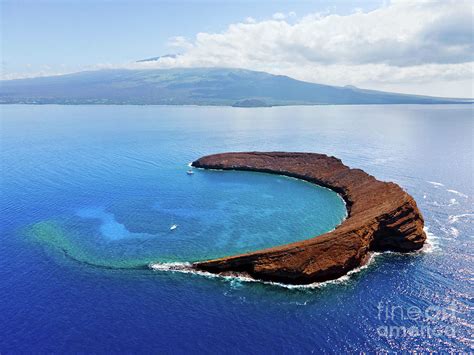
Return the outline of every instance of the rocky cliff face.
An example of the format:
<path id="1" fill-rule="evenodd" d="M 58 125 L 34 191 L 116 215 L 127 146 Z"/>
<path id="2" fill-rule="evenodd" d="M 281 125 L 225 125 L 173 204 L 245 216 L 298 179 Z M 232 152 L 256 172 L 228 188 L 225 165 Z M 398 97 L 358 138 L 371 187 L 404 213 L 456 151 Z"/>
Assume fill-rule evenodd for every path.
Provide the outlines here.
<path id="1" fill-rule="evenodd" d="M 245 273 L 257 279 L 295 284 L 304 284 L 335 279 L 364 264 L 368 260 L 370 251 L 389 251 L 408 252 L 420 249 L 427 238 L 423 230 L 424 222 L 414 199 L 394 183 L 380 181 L 359 169 L 352 169 L 346 166 L 337 158 L 315 153 L 255 152 L 247 153 L 226 153 L 207 156 L 194 161 L 192 166 L 209 169 L 242 170 L 272 173 L 300 178 L 332 189 L 340 194 L 345 200 L 348 211 L 348 218 L 334 230 L 311 239 L 250 253 L 195 263 L 193 268 L 214 273 Z"/>

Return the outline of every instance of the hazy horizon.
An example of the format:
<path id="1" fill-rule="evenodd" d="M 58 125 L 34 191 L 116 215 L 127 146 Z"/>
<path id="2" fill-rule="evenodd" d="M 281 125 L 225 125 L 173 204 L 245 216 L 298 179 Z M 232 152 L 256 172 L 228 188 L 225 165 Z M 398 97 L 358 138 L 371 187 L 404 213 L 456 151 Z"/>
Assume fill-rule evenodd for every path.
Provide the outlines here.
<path id="1" fill-rule="evenodd" d="M 253 70 L 235 67 L 230 67 L 226 68 L 222 67 L 195 67 L 191 68 L 187 67 L 176 67 L 172 68 L 143 68 L 139 69 L 125 68 L 114 68 L 94 69 L 90 69 L 86 70 L 67 73 L 61 73 L 49 75 L 43 75 L 32 77 L 19 78 L 9 79 L 0 79 L 0 81 L 24 80 L 42 78 L 55 77 L 78 74 L 88 72 L 95 72 L 112 70 L 126 70 L 130 71 L 137 70 L 147 70 L 151 71 L 158 70 L 181 70 L 204 69 L 218 69 L 241 70 L 246 70 L 253 71 Z M 366 90 L 370 90 L 389 93 L 396 94 L 407 95 L 420 96 L 424 96 L 436 98 L 455 99 L 464 99 L 468 100 L 473 98 L 471 97 L 465 97 L 443 96 L 424 95 L 407 92 L 398 91 L 380 90 L 369 89 L 365 87 L 363 87 L 352 85 L 329 85 L 331 86 L 343 88 L 347 87 L 351 87 L 357 89 Z M 298 81 L 309 83 L 322 84 L 303 80 Z M 284 75 L 284 76 L 297 80 L 297 79 L 288 75 Z M 254 71 L 256 72 L 271 74 L 264 71 Z"/>

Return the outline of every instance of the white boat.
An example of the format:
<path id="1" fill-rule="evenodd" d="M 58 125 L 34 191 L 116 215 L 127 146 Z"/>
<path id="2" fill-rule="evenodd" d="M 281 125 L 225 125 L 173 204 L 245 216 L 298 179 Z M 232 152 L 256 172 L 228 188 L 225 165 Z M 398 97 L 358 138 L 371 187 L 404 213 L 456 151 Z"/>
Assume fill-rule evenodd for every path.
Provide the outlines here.
<path id="1" fill-rule="evenodd" d="M 193 170 L 188 170 L 187 173 L 189 175 L 193 175 L 194 174 Z"/>
<path id="2" fill-rule="evenodd" d="M 178 226 L 177 224 L 173 224 L 170 228 L 171 231 L 176 229 Z"/>

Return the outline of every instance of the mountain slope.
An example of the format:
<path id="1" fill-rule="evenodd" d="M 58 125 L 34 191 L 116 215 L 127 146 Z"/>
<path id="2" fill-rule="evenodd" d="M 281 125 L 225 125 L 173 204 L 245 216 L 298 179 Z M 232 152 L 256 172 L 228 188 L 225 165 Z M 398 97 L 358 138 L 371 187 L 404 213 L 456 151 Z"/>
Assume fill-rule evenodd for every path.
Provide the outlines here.
<path id="1" fill-rule="evenodd" d="M 391 104 L 414 103 L 420 104 L 441 103 L 455 103 L 472 102 L 472 100 L 439 98 L 423 96 L 407 95 L 360 89 L 353 87 L 339 87 L 299 81 L 288 77 L 260 72 L 238 69 L 206 68 L 195 69 L 163 69 L 129 70 L 122 69 L 81 72 L 67 75 L 0 81 L 0 103 L 35 103 L 44 104 L 48 103 L 67 104 L 177 104 L 216 105 L 253 106 L 324 104 Z"/>

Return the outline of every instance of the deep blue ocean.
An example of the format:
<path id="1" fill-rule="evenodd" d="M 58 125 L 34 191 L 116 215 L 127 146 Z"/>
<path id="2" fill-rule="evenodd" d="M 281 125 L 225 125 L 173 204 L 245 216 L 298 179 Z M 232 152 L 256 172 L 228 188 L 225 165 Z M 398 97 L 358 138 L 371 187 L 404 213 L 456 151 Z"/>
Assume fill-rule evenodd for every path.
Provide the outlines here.
<path id="1" fill-rule="evenodd" d="M 331 353 L 373 351 L 474 351 L 472 336 L 474 301 L 474 227 L 473 105 L 324 106 L 259 108 L 136 106 L 107 106 L 3 105 L 1 109 L 0 296 L 0 353 L 20 352 L 89 353 Z M 251 150 L 317 152 L 336 156 L 352 167 L 361 168 L 380 179 L 397 182 L 415 198 L 425 218 L 430 243 L 421 252 L 405 255 L 393 253 L 375 254 L 368 266 L 340 280 L 301 288 L 148 269 L 149 263 L 189 262 L 244 252 L 304 239 L 334 229 L 345 217 L 345 207 L 337 193 L 302 181 L 269 174 L 195 170 L 193 175 L 187 175 L 188 163 L 208 153 Z"/>

